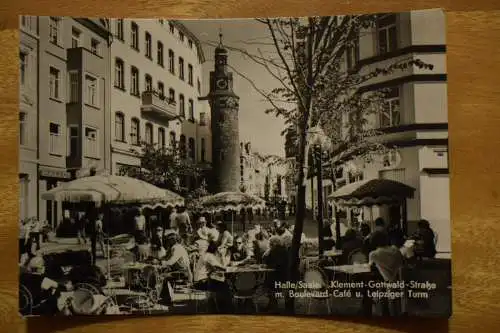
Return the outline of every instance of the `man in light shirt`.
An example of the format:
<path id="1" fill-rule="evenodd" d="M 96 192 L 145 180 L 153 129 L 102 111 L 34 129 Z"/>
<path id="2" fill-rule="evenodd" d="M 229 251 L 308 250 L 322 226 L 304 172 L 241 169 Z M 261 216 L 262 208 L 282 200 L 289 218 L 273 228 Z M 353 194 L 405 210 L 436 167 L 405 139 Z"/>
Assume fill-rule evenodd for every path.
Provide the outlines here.
<path id="1" fill-rule="evenodd" d="M 139 236 L 140 234 L 144 234 L 145 235 L 146 220 L 144 215 L 143 214 L 142 210 L 139 210 L 135 218 L 135 223 L 136 235 Z"/>

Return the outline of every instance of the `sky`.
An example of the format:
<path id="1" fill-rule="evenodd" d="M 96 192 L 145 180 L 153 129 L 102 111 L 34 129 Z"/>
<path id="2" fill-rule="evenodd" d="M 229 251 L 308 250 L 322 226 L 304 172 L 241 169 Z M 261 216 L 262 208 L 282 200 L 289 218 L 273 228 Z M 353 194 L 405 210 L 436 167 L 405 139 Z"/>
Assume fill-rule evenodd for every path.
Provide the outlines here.
<path id="1" fill-rule="evenodd" d="M 275 78 L 270 75 L 266 69 L 238 51 L 229 50 L 228 63 L 246 78 L 233 71 L 234 91 L 240 97 L 239 116 L 239 130 L 241 142 L 251 142 L 251 149 L 262 154 L 284 156 L 284 138 L 280 134 L 284 127 L 283 119 L 264 113 L 266 109 L 270 108 L 270 104 L 256 91 L 247 79 L 251 80 L 263 91 L 268 92 L 279 86 Z M 209 72 L 213 70 L 214 64 L 214 49 L 212 45 L 218 43 L 220 30 L 222 31 L 224 44 L 230 47 L 247 50 L 250 54 L 260 54 L 276 57 L 274 46 L 265 43 L 269 43 L 269 34 L 266 26 L 254 20 L 183 20 L 182 23 L 199 38 L 202 44 L 205 57 L 203 85 L 205 94 L 208 89 Z"/>

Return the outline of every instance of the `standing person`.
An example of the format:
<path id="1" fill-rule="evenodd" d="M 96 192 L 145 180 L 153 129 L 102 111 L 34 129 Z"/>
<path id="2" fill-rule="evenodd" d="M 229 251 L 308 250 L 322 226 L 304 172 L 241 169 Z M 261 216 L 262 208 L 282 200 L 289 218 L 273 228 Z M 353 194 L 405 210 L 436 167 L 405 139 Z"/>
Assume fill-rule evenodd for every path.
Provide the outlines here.
<path id="1" fill-rule="evenodd" d="M 32 243 L 35 247 L 35 251 L 39 250 L 41 246 L 40 245 L 41 225 L 40 221 L 35 217 L 32 217 L 31 220 L 30 236 L 32 240 Z"/>
<path id="2" fill-rule="evenodd" d="M 90 224 L 92 225 L 91 232 L 91 249 L 93 265 L 97 264 L 96 263 L 97 251 L 97 243 L 99 243 L 104 257 L 106 253 L 104 245 L 103 218 L 105 216 L 101 213 L 100 212 L 97 217 L 93 223 Z"/>
<path id="3" fill-rule="evenodd" d="M 170 225 L 167 227 L 164 228 L 166 229 L 171 229 L 176 231 L 177 232 L 178 232 L 177 219 L 177 211 L 178 207 L 176 206 L 177 207 L 173 208 L 169 218 Z"/>
<path id="4" fill-rule="evenodd" d="M 188 243 L 188 237 L 191 232 L 192 232 L 192 228 L 191 224 L 190 217 L 185 207 L 181 207 L 180 212 L 176 217 L 177 226 L 178 230 L 178 234 L 179 234 L 183 243 L 186 244 Z"/>
<path id="5" fill-rule="evenodd" d="M 282 243 L 282 239 L 278 236 L 272 236 L 269 240 L 269 250 L 264 253 L 262 260 L 264 264 L 273 269 L 267 276 L 265 284 L 269 290 L 269 294 L 268 295 L 270 299 L 268 307 L 268 311 L 277 311 L 278 301 L 275 295 L 282 290 L 276 287 L 277 282 L 286 282 L 288 279 L 288 269 L 289 257 L 287 247 Z"/>
<path id="6" fill-rule="evenodd" d="M 145 237 L 146 220 L 144 215 L 142 209 L 139 209 L 136 214 L 135 219 L 135 235 L 137 239 L 144 237 Z"/>
<path id="7" fill-rule="evenodd" d="M 22 257 L 27 251 L 28 253 L 29 234 L 29 225 L 26 220 L 20 220 L 19 229 L 19 259 L 20 261 Z"/>
<path id="8" fill-rule="evenodd" d="M 86 236 L 87 218 L 85 212 L 78 212 L 77 215 L 77 232 L 78 244 L 87 244 Z"/>

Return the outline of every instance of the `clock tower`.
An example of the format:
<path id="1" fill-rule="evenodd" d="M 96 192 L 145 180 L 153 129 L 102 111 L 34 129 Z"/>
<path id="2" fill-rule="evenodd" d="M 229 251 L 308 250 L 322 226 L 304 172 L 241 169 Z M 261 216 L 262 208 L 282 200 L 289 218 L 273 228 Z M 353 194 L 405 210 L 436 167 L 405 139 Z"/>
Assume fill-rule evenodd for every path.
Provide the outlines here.
<path id="1" fill-rule="evenodd" d="M 239 191 L 240 185 L 240 153 L 238 116 L 239 98 L 233 91 L 233 73 L 228 70 L 228 52 L 222 42 L 222 34 L 221 32 L 219 45 L 215 48 L 215 64 L 214 69 L 210 74 L 210 87 L 209 94 L 201 99 L 208 100 L 211 108 L 212 154 L 212 175 L 211 190 L 215 193 L 222 192 Z"/>

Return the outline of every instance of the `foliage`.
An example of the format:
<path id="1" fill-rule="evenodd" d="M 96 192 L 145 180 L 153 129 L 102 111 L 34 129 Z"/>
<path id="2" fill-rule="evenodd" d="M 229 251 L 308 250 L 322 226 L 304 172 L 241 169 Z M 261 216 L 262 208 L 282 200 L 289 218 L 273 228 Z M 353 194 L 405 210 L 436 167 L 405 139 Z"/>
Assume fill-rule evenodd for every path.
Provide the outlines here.
<path id="1" fill-rule="evenodd" d="M 131 149 L 140 157 L 140 166 L 123 166 L 120 170 L 120 175 L 125 175 L 143 180 L 159 187 L 168 189 L 178 193 L 182 191 L 179 180 L 182 177 L 199 177 L 201 173 L 200 167 L 190 160 L 184 157 L 185 153 L 176 146 L 172 147 L 162 147 L 156 144 L 150 144 L 143 141 L 137 150 Z"/>
<path id="2" fill-rule="evenodd" d="M 189 192 L 185 198 L 186 206 L 189 211 L 193 211 L 198 212 L 202 210 L 202 207 L 199 200 L 202 197 L 209 195 L 209 194 L 205 180 L 203 180 L 203 181 L 199 187 L 194 190 Z"/>

